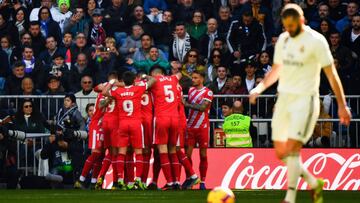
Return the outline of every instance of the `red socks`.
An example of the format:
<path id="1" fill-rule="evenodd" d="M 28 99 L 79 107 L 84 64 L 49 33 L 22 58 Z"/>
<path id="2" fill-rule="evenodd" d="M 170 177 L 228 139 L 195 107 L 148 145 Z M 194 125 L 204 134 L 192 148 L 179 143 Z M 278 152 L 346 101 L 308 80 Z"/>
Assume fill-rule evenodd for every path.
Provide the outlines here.
<path id="1" fill-rule="evenodd" d="M 143 159 L 143 155 L 141 154 L 136 154 L 135 156 L 136 160 L 135 164 L 136 170 L 136 178 L 140 178 L 140 180 L 143 174 L 143 166 L 144 164 Z"/>
<path id="2" fill-rule="evenodd" d="M 172 172 L 173 182 L 179 182 L 180 180 L 180 171 L 181 167 L 180 167 L 181 165 L 180 164 L 176 153 L 171 153 L 173 154 L 169 154 L 169 155 L 171 162 L 171 168 Z"/>
<path id="3" fill-rule="evenodd" d="M 82 176 L 86 178 L 92 168 L 93 168 L 95 162 L 96 163 L 101 157 L 101 153 L 93 152 L 87 159 L 85 162 L 81 175 Z"/>
<path id="4" fill-rule="evenodd" d="M 158 152 L 156 151 L 158 150 L 154 150 L 154 158 L 153 169 L 153 173 L 152 182 L 157 183 L 159 175 L 161 168 L 160 156 Z"/>
<path id="5" fill-rule="evenodd" d="M 92 178 L 97 179 L 98 176 L 101 169 L 101 165 L 103 158 L 103 156 L 102 156 L 97 160 L 98 161 L 94 163 L 92 174 Z"/>
<path id="6" fill-rule="evenodd" d="M 171 183 L 172 181 L 171 164 L 169 160 L 169 157 L 167 153 L 160 153 L 160 157 L 161 167 L 163 171 L 164 175 L 166 179 L 167 183 Z"/>
<path id="7" fill-rule="evenodd" d="M 109 168 L 110 164 L 111 164 L 111 160 L 112 158 L 110 153 L 108 153 L 103 160 L 102 163 L 101 169 L 99 174 L 98 177 L 104 177 Z"/>
<path id="8" fill-rule="evenodd" d="M 147 153 L 149 154 L 143 154 L 143 169 L 141 178 L 144 183 L 148 182 L 147 181 L 148 175 L 150 164 L 151 153 Z"/>
<path id="9" fill-rule="evenodd" d="M 181 149 L 177 151 L 177 154 L 179 161 L 184 167 L 186 174 L 186 178 L 190 178 L 189 177 L 195 174 L 195 171 L 194 171 L 191 163 L 187 156 L 186 156 L 184 152 L 183 153 Z"/>
<path id="10" fill-rule="evenodd" d="M 132 151 L 130 154 L 129 151 L 126 155 L 125 168 L 125 183 L 133 182 L 134 180 L 134 167 L 135 167 L 133 155 Z"/>
<path id="11" fill-rule="evenodd" d="M 201 181 L 204 182 L 206 178 L 206 176 L 208 165 L 207 156 L 203 157 L 200 157 L 200 164 L 199 168 L 200 172 Z"/>
<path id="12" fill-rule="evenodd" d="M 115 168 L 114 172 L 116 172 L 117 179 L 112 180 L 114 181 L 114 182 L 120 179 L 124 179 L 124 175 L 125 159 L 125 155 L 121 154 L 119 154 L 115 156 L 114 155 L 112 160 L 113 168 Z"/>

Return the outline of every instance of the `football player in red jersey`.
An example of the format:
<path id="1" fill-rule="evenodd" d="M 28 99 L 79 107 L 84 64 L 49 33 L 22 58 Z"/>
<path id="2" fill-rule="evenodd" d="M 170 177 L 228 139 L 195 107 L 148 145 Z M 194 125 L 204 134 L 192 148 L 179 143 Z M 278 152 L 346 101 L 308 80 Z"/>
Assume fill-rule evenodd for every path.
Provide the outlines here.
<path id="1" fill-rule="evenodd" d="M 101 189 L 104 179 L 105 175 L 108 170 L 109 167 L 112 163 L 112 159 L 113 159 L 112 155 L 111 138 L 111 137 L 115 137 L 117 133 L 117 125 L 113 125 L 113 123 L 118 122 L 118 117 L 117 108 L 115 108 L 115 101 L 110 97 L 105 97 L 105 99 L 100 102 L 100 105 L 105 106 L 105 110 L 102 121 L 102 126 L 104 137 L 103 147 L 108 150 L 108 152 L 103 159 L 101 169 L 99 173 L 97 182 L 95 188 L 97 189 Z M 113 80 L 117 81 L 117 85 L 120 86 L 122 85 L 118 82 L 118 76 L 116 72 L 111 72 L 110 74 L 109 72 L 108 81 Z M 103 90 L 105 86 L 107 83 L 100 85 L 99 84 L 96 89 Z M 113 168 L 113 174 L 115 178 L 114 181 L 116 178 L 116 174 L 114 171 L 114 166 Z"/>
<path id="2" fill-rule="evenodd" d="M 97 180 L 97 177 L 100 170 L 102 160 L 104 155 L 103 144 L 103 132 L 101 127 L 102 117 L 104 113 L 104 106 L 100 106 L 100 101 L 104 100 L 104 96 L 100 93 L 99 93 L 96 99 L 94 110 L 94 113 L 90 119 L 89 130 L 88 135 L 89 133 L 89 138 L 88 147 L 91 151 L 91 155 L 86 159 L 81 175 L 79 179 L 80 187 L 85 188 L 84 183 L 91 169 L 92 170 L 91 187 L 92 188 L 94 187 Z"/>
<path id="3" fill-rule="evenodd" d="M 146 91 L 142 96 L 141 104 L 142 120 L 142 124 L 144 128 L 144 143 L 145 147 L 143 150 L 144 165 L 143 169 L 142 180 L 146 183 L 148 176 L 151 155 L 151 151 L 153 140 L 152 142 L 153 132 L 153 103 L 150 92 Z"/>
<path id="4" fill-rule="evenodd" d="M 164 190 L 173 189 L 180 189 L 179 176 L 180 178 L 180 164 L 176 152 L 176 146 L 178 135 L 179 115 L 178 111 L 177 86 L 178 82 L 181 77 L 181 73 L 170 76 L 164 76 L 164 70 L 159 66 L 153 66 L 150 71 L 152 76 L 156 79 L 156 83 L 150 90 L 154 100 L 154 136 L 153 143 L 156 144 L 159 151 L 160 160 L 164 175 L 166 179 L 167 183 L 163 188 Z"/>
<path id="5" fill-rule="evenodd" d="M 179 104 L 178 108 L 179 112 L 179 134 L 176 151 L 177 151 L 177 154 L 179 161 L 183 166 L 185 170 L 186 174 L 186 180 L 182 185 L 182 189 L 190 189 L 195 185 L 199 184 L 200 180 L 194 170 L 192 164 L 190 160 L 185 154 L 182 150 L 182 148 L 184 148 L 185 137 L 187 129 L 187 122 L 185 112 L 185 108 L 183 102 L 183 93 L 182 88 L 179 83 L 177 87 L 178 89 L 178 96 Z"/>
<path id="6" fill-rule="evenodd" d="M 188 96 L 188 102 L 184 102 L 185 107 L 190 109 L 189 112 L 187 127 L 188 128 L 186 142 L 187 149 L 186 150 L 188 158 L 191 158 L 193 149 L 197 142 L 199 144 L 200 152 L 200 166 L 199 166 L 201 181 L 200 185 L 200 189 L 206 190 L 205 184 L 205 180 L 207 171 L 208 164 L 207 159 L 207 152 L 209 137 L 209 113 L 213 97 L 213 93 L 211 90 L 204 86 L 205 72 L 195 71 L 192 74 L 192 86 L 189 91 Z"/>
<path id="7" fill-rule="evenodd" d="M 153 77 L 147 76 L 148 81 L 135 86 L 135 74 L 129 71 L 128 71 L 123 74 L 122 79 L 126 87 L 119 87 L 115 89 L 111 89 L 112 85 L 115 81 L 110 81 L 103 92 L 105 94 L 111 95 L 116 101 L 118 112 L 119 121 L 118 122 L 118 129 L 117 136 L 112 138 L 112 144 L 116 149 L 117 154 L 113 154 L 115 171 L 117 172 L 117 184 L 119 188 L 125 190 L 126 186 L 124 182 L 124 163 L 128 145 L 130 144 L 136 155 L 136 163 L 135 161 L 136 172 L 135 185 L 140 189 L 145 189 L 146 185 L 141 180 L 143 165 L 143 157 L 142 153 L 144 146 L 144 138 L 143 127 L 141 121 L 141 104 L 142 96 L 148 88 L 152 86 L 156 81 Z"/>

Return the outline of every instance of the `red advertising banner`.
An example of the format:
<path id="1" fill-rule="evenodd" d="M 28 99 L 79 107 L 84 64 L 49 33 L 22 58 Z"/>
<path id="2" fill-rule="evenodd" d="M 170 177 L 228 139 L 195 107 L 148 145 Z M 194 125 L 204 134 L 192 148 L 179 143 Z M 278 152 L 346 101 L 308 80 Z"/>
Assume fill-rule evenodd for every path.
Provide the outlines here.
<path id="1" fill-rule="evenodd" d="M 208 161 L 209 165 L 206 180 L 206 185 L 209 189 L 218 186 L 228 187 L 232 189 L 286 189 L 287 175 L 287 169 L 275 156 L 274 149 L 258 149 L 252 148 L 230 149 L 215 149 L 208 149 Z M 360 190 L 360 149 L 303 149 L 301 153 L 304 166 L 313 174 L 318 177 L 322 177 L 325 181 L 325 190 Z M 199 174 L 198 165 L 199 167 L 199 150 L 194 150 L 192 159 L 195 171 Z M 298 188 L 304 190 L 309 189 L 307 184 L 301 179 L 298 184 Z M 162 174 L 160 176 L 158 186 L 165 186 L 165 180 Z M 107 184 L 111 182 L 112 176 L 110 170 L 106 179 Z M 151 181 L 152 171 L 150 171 L 149 176 L 148 183 Z M 185 174 L 182 170 L 182 180 L 185 180 Z M 108 188 L 111 185 L 106 184 Z"/>

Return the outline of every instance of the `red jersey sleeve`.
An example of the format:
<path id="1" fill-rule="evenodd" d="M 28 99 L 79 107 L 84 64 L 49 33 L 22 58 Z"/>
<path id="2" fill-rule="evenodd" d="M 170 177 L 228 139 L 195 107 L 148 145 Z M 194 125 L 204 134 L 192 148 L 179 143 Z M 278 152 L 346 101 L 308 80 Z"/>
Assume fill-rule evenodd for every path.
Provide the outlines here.
<path id="1" fill-rule="evenodd" d="M 207 100 L 206 101 L 212 102 L 213 98 L 213 93 L 209 88 L 206 93 L 204 95 L 203 100 Z"/>

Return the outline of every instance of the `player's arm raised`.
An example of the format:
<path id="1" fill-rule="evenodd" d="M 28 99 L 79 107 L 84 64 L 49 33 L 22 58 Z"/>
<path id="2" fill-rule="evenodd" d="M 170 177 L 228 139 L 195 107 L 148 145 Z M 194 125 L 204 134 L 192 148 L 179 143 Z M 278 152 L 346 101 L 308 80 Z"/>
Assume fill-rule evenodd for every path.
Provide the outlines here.
<path id="1" fill-rule="evenodd" d="M 187 101 L 183 100 L 184 101 L 184 105 L 186 108 L 190 108 L 198 111 L 203 112 L 211 105 L 211 102 L 207 100 L 202 100 L 204 101 L 200 104 L 189 104 Z"/>
<path id="2" fill-rule="evenodd" d="M 156 82 L 157 80 L 153 77 L 148 75 L 146 76 L 147 82 L 147 87 L 148 89 L 152 87 Z"/>
<path id="3" fill-rule="evenodd" d="M 251 104 L 255 104 L 258 96 L 259 95 L 278 80 L 279 76 L 279 71 L 282 65 L 277 64 L 273 64 L 272 69 L 267 73 L 265 77 L 255 88 L 250 91 L 249 99 Z"/>
<path id="4" fill-rule="evenodd" d="M 102 109 L 106 107 L 111 103 L 112 99 L 111 97 L 106 97 L 106 99 L 100 101 L 99 104 L 99 108 Z"/>
<path id="5" fill-rule="evenodd" d="M 105 96 L 110 97 L 111 95 L 110 91 L 113 86 L 116 82 L 116 81 L 117 80 L 113 79 L 109 81 L 105 86 L 102 91 L 102 94 Z"/>
<path id="6" fill-rule="evenodd" d="M 351 118 L 351 114 L 349 109 L 346 105 L 346 101 L 342 85 L 335 67 L 333 63 L 330 65 L 322 68 L 329 82 L 336 97 L 338 106 L 338 114 L 340 119 L 340 123 L 341 123 L 348 126 L 350 123 Z"/>

